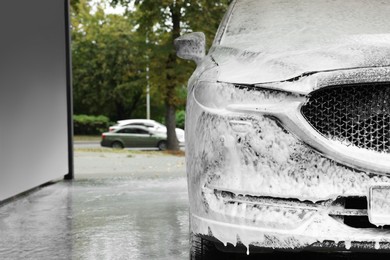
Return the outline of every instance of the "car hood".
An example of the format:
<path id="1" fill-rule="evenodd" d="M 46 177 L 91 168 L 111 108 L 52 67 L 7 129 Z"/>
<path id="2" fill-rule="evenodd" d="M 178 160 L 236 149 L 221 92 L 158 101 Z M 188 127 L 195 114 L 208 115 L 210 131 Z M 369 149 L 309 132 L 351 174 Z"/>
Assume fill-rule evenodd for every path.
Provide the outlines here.
<path id="1" fill-rule="evenodd" d="M 335 39 L 329 40 L 305 42 L 304 39 L 295 40 L 291 42 L 278 43 L 270 41 L 259 44 L 252 40 L 248 42 L 242 39 L 235 42 L 223 45 L 215 46 L 210 50 L 210 55 L 213 60 L 218 66 L 219 70 L 217 81 L 224 82 L 246 84 L 251 84 L 283 81 L 295 78 L 304 74 L 313 72 L 328 71 L 352 68 L 381 67 L 390 65 L 390 35 L 386 34 L 379 35 L 367 35 L 339 37 Z"/>

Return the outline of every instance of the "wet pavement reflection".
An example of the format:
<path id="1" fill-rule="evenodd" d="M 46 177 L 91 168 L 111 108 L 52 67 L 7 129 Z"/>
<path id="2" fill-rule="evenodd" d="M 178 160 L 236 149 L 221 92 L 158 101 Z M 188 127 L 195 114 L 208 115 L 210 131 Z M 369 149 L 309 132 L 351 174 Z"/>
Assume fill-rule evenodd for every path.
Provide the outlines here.
<path id="1" fill-rule="evenodd" d="M 0 207 L 0 260 L 29 259 L 65 259 L 176 260 L 189 259 L 189 242 L 188 199 L 184 157 L 161 155 L 154 152 L 146 154 L 136 154 L 104 152 L 96 153 L 85 152 L 76 154 L 76 180 L 70 182 L 62 181 L 48 186 Z M 389 255 L 363 254 L 314 254 L 308 253 L 296 254 L 279 252 L 270 254 L 254 255 L 221 254 L 210 259 L 275 259 L 296 257 L 300 259 L 387 259 Z"/>
<path id="2" fill-rule="evenodd" d="M 188 245 L 188 207 L 187 188 L 185 176 L 174 176 L 139 178 L 128 176 L 117 176 L 113 177 L 87 178 L 69 182 L 60 182 L 43 188 L 25 197 L 0 207 L 0 259 L 177 259 L 188 259 L 189 252 Z"/>

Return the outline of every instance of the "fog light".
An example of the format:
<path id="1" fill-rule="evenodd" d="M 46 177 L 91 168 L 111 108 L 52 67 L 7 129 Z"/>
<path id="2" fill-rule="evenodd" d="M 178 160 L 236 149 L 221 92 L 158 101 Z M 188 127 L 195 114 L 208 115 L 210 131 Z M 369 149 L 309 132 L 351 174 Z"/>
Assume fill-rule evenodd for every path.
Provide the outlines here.
<path id="1" fill-rule="evenodd" d="M 376 186 L 371 186 L 370 188 L 368 200 L 368 210 L 369 220 L 373 225 L 379 226 L 390 225 L 390 185 L 378 185 Z"/>

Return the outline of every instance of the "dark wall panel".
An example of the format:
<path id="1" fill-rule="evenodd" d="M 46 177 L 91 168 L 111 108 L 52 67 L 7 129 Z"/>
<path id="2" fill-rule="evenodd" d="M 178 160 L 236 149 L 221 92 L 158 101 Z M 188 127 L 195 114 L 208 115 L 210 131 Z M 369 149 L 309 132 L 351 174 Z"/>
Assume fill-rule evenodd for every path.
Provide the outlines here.
<path id="1" fill-rule="evenodd" d="M 64 0 L 9 0 L 0 2 L 0 201 L 37 186 L 51 180 L 61 178 L 69 172 L 68 149 L 67 76 L 67 59 L 65 5 Z"/>

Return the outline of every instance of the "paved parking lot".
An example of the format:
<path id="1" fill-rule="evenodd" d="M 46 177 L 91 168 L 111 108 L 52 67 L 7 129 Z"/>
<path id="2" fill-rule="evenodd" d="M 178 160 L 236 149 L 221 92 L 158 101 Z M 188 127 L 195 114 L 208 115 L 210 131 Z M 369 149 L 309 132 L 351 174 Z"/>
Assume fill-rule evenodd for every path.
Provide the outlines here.
<path id="1" fill-rule="evenodd" d="M 188 204 L 184 157 L 168 155 L 158 152 L 134 152 L 130 153 L 125 151 L 113 152 L 86 149 L 85 151 L 75 151 L 76 180 L 72 182 L 60 182 L 43 188 L 27 196 L 0 208 L 0 259 L 170 259 L 188 259 Z"/>

